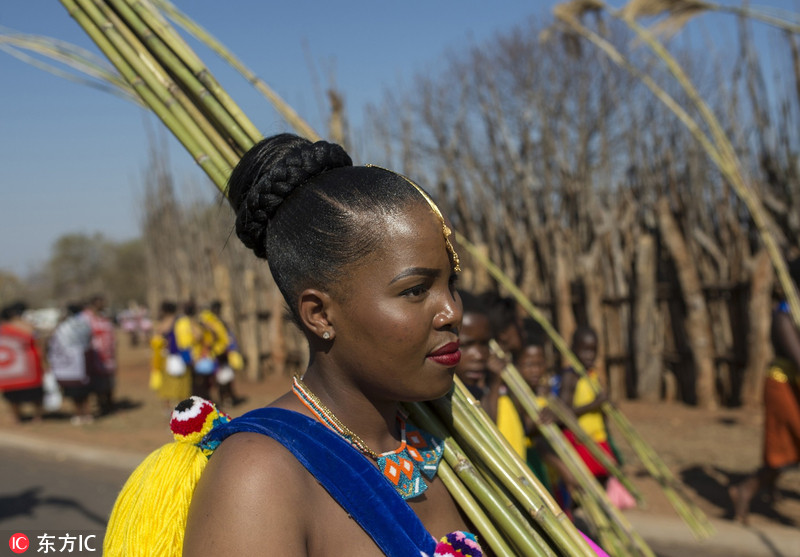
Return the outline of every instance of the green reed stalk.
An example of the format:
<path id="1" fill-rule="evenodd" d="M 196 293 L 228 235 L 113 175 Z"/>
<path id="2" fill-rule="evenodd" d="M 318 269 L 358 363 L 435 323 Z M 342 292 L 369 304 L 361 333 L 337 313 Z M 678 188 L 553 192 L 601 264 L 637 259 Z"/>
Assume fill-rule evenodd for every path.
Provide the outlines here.
<path id="1" fill-rule="evenodd" d="M 786 32 L 795 34 L 800 33 L 800 25 L 795 21 L 789 21 L 789 18 L 797 18 L 797 14 L 780 10 L 774 10 L 777 15 L 767 12 L 763 7 L 755 8 L 746 5 L 740 6 L 733 5 L 729 6 L 700 0 L 677 0 L 669 4 L 657 5 L 650 4 L 646 1 L 632 0 L 621 11 L 624 16 L 633 18 L 658 16 L 666 13 L 668 20 L 679 8 L 688 7 L 698 11 L 705 10 L 726 13 L 762 22 Z"/>
<path id="2" fill-rule="evenodd" d="M 561 401 L 554 397 L 549 397 L 547 404 L 560 422 L 576 435 L 577 439 L 587 448 L 592 455 L 609 473 L 617 478 L 635 498 L 640 503 L 644 502 L 641 493 L 624 474 L 612 459 L 580 426 L 574 415 Z M 508 361 L 501 374 L 501 378 L 537 425 L 541 423 L 541 408 L 537 396 L 522 376 L 514 364 Z M 506 354 L 495 340 L 490 340 L 490 349 L 502 360 L 506 360 Z M 535 411 L 535 415 L 530 414 Z"/>
<path id="3" fill-rule="evenodd" d="M 563 10 L 553 10 L 558 18 L 576 32 L 594 44 L 615 63 L 637 77 L 672 111 L 694 136 L 746 206 L 757 228 L 760 238 L 766 249 L 787 299 L 795 325 L 800 328 L 800 298 L 788 272 L 788 268 L 775 239 L 768 229 L 766 213 L 759 199 L 745 182 L 738 157 L 717 118 L 708 107 L 680 65 L 652 33 L 637 23 L 633 17 L 625 16 L 624 11 L 613 11 L 601 1 L 597 0 L 596 6 L 609 12 L 612 16 L 621 20 L 663 61 L 698 110 L 712 134 L 714 143 L 707 137 L 698 124 L 668 93 L 653 80 L 635 67 L 609 42 L 585 26 L 574 16 L 567 16 Z"/>
<path id="4" fill-rule="evenodd" d="M 437 475 L 457 502 L 466 515 L 489 546 L 496 555 L 513 557 L 514 554 L 497 529 L 485 513 L 476 499 L 464 485 L 450 466 L 446 459 L 439 464 Z"/>
<path id="5" fill-rule="evenodd" d="M 645 443 L 641 443 L 633 437 L 625 437 L 633 440 L 631 446 L 651 476 L 657 480 L 665 495 L 679 515 L 690 528 L 697 539 L 704 539 L 714 535 L 715 529 L 705 513 L 684 493 L 683 486 L 650 446 Z M 608 414 L 614 421 L 624 435 L 629 435 L 633 427 L 626 417 L 615 407 L 609 406 Z"/>
<path id="6" fill-rule="evenodd" d="M 235 152 L 218 130 L 222 128 L 227 137 L 231 138 L 235 144 L 242 141 L 249 142 L 244 133 L 235 123 L 208 91 L 135 13 L 122 0 L 108 0 L 107 16 L 117 22 L 117 27 L 126 31 L 126 38 L 136 51 L 146 51 L 152 58 L 153 62 L 162 68 L 165 79 L 163 83 L 200 128 L 203 136 L 209 141 L 224 160 L 229 173 L 241 157 L 244 151 Z"/>
<path id="7" fill-rule="evenodd" d="M 141 100 L 127 82 L 106 62 L 98 58 L 90 52 L 75 45 L 45 37 L 33 35 L 16 34 L 0 34 L 0 48 L 9 54 L 33 66 L 63 78 L 108 92 L 144 106 Z M 64 64 L 77 71 L 94 78 L 94 80 L 84 78 L 42 61 L 25 53 L 21 49 L 31 51 Z"/>
<path id="8" fill-rule="evenodd" d="M 150 0 L 125 0 L 142 18 L 159 38 L 177 55 L 199 81 L 208 89 L 241 129 L 245 132 L 249 140 L 239 144 L 240 148 L 245 150 L 264 137 L 261 133 L 214 77 L 205 65 L 178 33 L 169 24 Z"/>
<path id="9" fill-rule="evenodd" d="M 588 469 L 571 444 L 566 440 L 558 427 L 554 424 L 540 424 L 540 431 L 550 443 L 554 450 L 584 491 L 585 498 L 591 498 L 605 514 L 614 526 L 614 531 L 620 533 L 621 543 L 627 546 L 636 554 L 651 555 L 651 551 L 644 540 L 639 536 L 621 512 L 611 503 L 602 487 L 594 476 Z M 527 411 L 536 412 L 535 403 Z M 474 414 L 486 416 L 484 412 L 479 411 Z M 526 404 L 523 400 L 520 404 Z"/>
<path id="10" fill-rule="evenodd" d="M 183 129 L 192 135 L 193 139 L 224 176 L 229 173 L 229 165 L 209 140 L 192 116 L 185 109 L 179 98 L 185 96 L 158 64 L 130 30 L 105 3 L 96 3 L 91 0 L 76 0 L 78 4 L 84 12 L 102 32 L 135 73 L 132 79 L 144 81 L 147 86 L 160 100 L 181 124 Z"/>
<path id="11" fill-rule="evenodd" d="M 241 74 L 260 92 L 264 95 L 276 110 L 295 130 L 298 134 L 312 141 L 317 141 L 322 139 L 311 126 L 287 103 L 271 88 L 213 36 L 186 15 L 179 10 L 168 0 L 152 0 L 155 4 L 167 14 L 171 19 L 214 51 L 225 60 Z"/>
<path id="12" fill-rule="evenodd" d="M 200 122 L 213 112 L 197 95 L 205 96 L 205 90 L 186 91 L 187 83 L 196 88 L 196 82 L 188 78 L 178 63 L 184 63 L 190 52 L 167 51 L 166 42 L 155 39 L 150 27 L 143 22 L 163 23 L 156 14 L 149 18 L 140 11 L 138 17 L 118 0 L 60 0 L 137 93 L 184 145 L 219 189 L 223 191 L 230 167 L 227 160 L 215 147 Z M 463 453 L 456 453 L 457 445 L 451 438 L 445 446 L 445 458 L 465 486 L 469 487 L 475 498 L 490 511 L 490 520 L 517 549 L 520 555 L 552 555 L 551 543 L 568 554 L 590 555 L 589 548 L 581 538 L 579 544 L 573 543 L 574 525 L 561 524 L 530 488 L 523 483 L 515 485 L 516 476 L 501 465 L 508 456 L 501 447 L 488 452 L 477 447 L 476 453 L 486 460 L 476 462 L 482 470 L 489 470 L 489 463 L 503 478 L 505 488 L 519 494 L 531 517 L 524 516 L 518 507 L 501 491 L 494 491 L 492 486 L 498 483 L 493 477 L 486 479 L 464 458 Z M 489 540 L 494 540 L 498 553 L 506 551 L 491 528 L 486 528 L 486 520 L 479 520 L 485 530 L 481 533 Z M 457 428 L 462 421 L 469 427 L 470 414 L 476 411 L 468 406 L 459 410 L 454 422 Z M 243 147 L 232 138 L 228 126 L 219 126 L 218 132 L 233 145 Z M 190 111 L 185 109 L 178 100 L 201 104 Z M 537 532 L 534 523 L 551 537 L 548 542 Z M 164 59 L 174 65 L 170 71 L 163 67 Z M 186 80 L 173 81 L 172 74 L 185 76 Z M 474 513 L 476 508 L 467 501 L 464 505 Z M 113 2 L 118 10 L 113 10 L 107 2 Z M 541 524 L 534 522 L 530 518 L 540 518 Z M 479 431 L 471 431 L 483 438 Z M 138 30 L 138 36 L 129 26 Z"/>
<path id="13" fill-rule="evenodd" d="M 609 555 L 618 556 L 631 555 L 628 547 L 624 544 L 615 531 L 610 522 L 594 499 L 582 493 L 577 493 L 574 498 L 579 507 L 585 514 L 587 521 L 594 526 L 594 535 L 601 547 L 603 547 Z"/>
<path id="14" fill-rule="evenodd" d="M 547 404 L 558 420 L 574 433 L 578 441 L 587 448 L 594 458 L 630 492 L 640 506 L 644 506 L 644 498 L 640 491 L 620 469 L 615 462 L 583 429 L 579 424 L 571 410 L 558 398 L 550 395 L 547 399 Z"/>
<path id="15" fill-rule="evenodd" d="M 227 178 L 210 154 L 195 137 L 196 126 L 192 125 L 187 129 L 182 119 L 177 117 L 167 104 L 148 85 L 137 73 L 132 66 L 101 29 L 78 4 L 78 0 L 60 0 L 70 14 L 104 53 L 115 67 L 142 99 L 164 123 L 184 146 L 196 162 L 206 173 L 219 189 L 224 188 Z"/>
<path id="16" fill-rule="evenodd" d="M 501 502 L 523 527 L 532 544 L 538 548 L 538 551 L 550 557 L 556 557 L 557 553 L 555 552 L 558 548 L 558 544 L 543 536 L 539 529 L 535 528 L 538 524 L 530 520 L 520 507 L 518 503 L 508 491 L 498 480 L 486 464 L 486 463 L 472 456 L 473 465 L 493 492 L 496 493 Z M 470 450 L 466 452 L 470 455 Z"/>
<path id="17" fill-rule="evenodd" d="M 476 460 L 486 465 L 514 498 L 524 509 L 560 547 L 571 547 L 570 554 L 577 555 L 576 551 L 587 551 L 588 549 L 577 530 L 521 459 L 508 445 L 494 423 L 471 396 L 457 377 L 456 384 L 451 400 L 441 399 L 430 403 L 441 416 L 453 415 L 455 435 L 460 438 L 468 451 L 474 451 Z M 520 471 L 524 467 L 528 475 L 521 476 Z M 545 497 L 540 497 L 540 492 L 545 492 Z"/>
<path id="18" fill-rule="evenodd" d="M 543 546 L 548 544 L 534 544 L 534 537 L 529 533 L 530 526 L 525 518 L 510 501 L 505 501 L 501 494 L 493 490 L 451 435 L 449 430 L 426 404 L 418 403 L 409 403 L 405 405 L 413 422 L 437 437 L 445 440 L 444 458 L 463 483 L 491 516 L 491 521 L 502 533 L 504 537 L 513 544 L 518 552 L 513 555 L 530 555 L 543 556 L 547 554 Z M 487 543 L 491 543 L 490 530 L 483 530 L 478 532 L 487 539 Z M 497 547 L 491 546 L 493 551 L 498 551 Z M 480 523 L 475 525 L 480 529 Z"/>
<path id="19" fill-rule="evenodd" d="M 692 519 L 686 523 L 698 538 L 707 537 L 714 529 L 705 515 L 688 497 L 679 495 L 674 488 L 678 481 L 653 449 L 645 442 L 625 416 L 611 402 L 605 402 L 600 409 L 618 426 L 620 431 L 648 472 L 659 484 L 679 515 L 686 521 L 687 517 L 686 508 L 690 508 Z M 586 377 L 586 371 L 560 334 L 554 329 L 547 319 L 527 298 L 509 277 L 462 235 L 455 232 L 456 241 L 472 256 L 504 287 L 505 287 L 520 305 L 546 332 L 556 348 L 580 376 Z M 547 441 L 558 443 L 557 436 L 553 442 L 549 437 Z M 543 434 L 548 428 L 542 428 Z M 570 460 L 565 460 L 566 465 Z"/>
<path id="20" fill-rule="evenodd" d="M 612 14 L 626 23 L 651 49 L 665 64 L 699 111 L 704 121 L 711 131 L 717 148 L 721 154 L 724 165 L 718 165 L 720 171 L 730 182 L 740 199 L 744 202 L 748 209 L 771 260 L 790 307 L 795 326 L 800 327 L 800 297 L 788 271 L 786 262 L 769 227 L 765 209 L 756 194 L 745 181 L 741 163 L 735 150 L 717 117 L 705 102 L 682 67 L 656 37 L 632 18 L 622 17 L 617 11 Z"/>

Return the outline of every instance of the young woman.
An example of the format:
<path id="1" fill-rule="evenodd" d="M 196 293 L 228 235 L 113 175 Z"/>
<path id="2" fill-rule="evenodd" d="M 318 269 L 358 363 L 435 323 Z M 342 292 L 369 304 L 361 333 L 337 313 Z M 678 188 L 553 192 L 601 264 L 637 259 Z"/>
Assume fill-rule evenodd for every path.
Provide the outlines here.
<path id="1" fill-rule="evenodd" d="M 411 442 L 422 438 L 404 418 L 400 402 L 433 400 L 446 394 L 453 384 L 453 369 L 460 359 L 458 332 L 462 316 L 461 303 L 453 285 L 459 265 L 442 215 L 427 195 L 407 178 L 379 167 L 354 167 L 342 147 L 324 142 L 312 143 L 287 133 L 263 140 L 244 156 L 229 181 L 229 198 L 236 212 L 238 237 L 261 258 L 265 258 L 293 317 L 309 342 L 310 363 L 302 379 L 261 414 L 276 424 L 274 437 L 246 431 L 228 436 L 215 451 L 203 473 L 192 500 L 184 542 L 184 555 L 374 555 L 382 553 L 415 555 L 435 549 L 435 541 L 452 532 L 468 530 L 468 525 L 447 490 L 435 475 L 421 476 L 418 470 L 407 470 L 411 484 L 395 472 L 416 454 Z M 342 500 L 366 507 L 368 517 L 357 516 Z M 379 515 L 378 533 L 364 525 Z M 437 464 L 426 452 L 425 465 Z M 350 465 L 361 471 L 347 477 Z M 309 462 L 322 455 L 321 464 Z"/>
<path id="2" fill-rule="evenodd" d="M 787 300 L 782 300 L 772 312 L 771 337 L 775 356 L 766 375 L 764 385 L 764 428 L 762 466 L 740 483 L 730 486 L 729 491 L 733 504 L 734 519 L 747 525 L 751 501 L 761 489 L 767 490 L 775 499 L 777 482 L 784 469 L 800 464 L 800 331 L 793 322 Z M 800 258 L 790 261 L 789 270 L 795 285 L 800 285 Z"/>
<path id="3" fill-rule="evenodd" d="M 33 422 L 41 422 L 43 412 L 43 369 L 41 356 L 35 337 L 34 328 L 22 318 L 28 306 L 23 302 L 17 302 L 4 307 L 0 313 L 0 391 L 10 405 L 16 421 L 21 424 L 26 418 L 22 412 L 22 404 L 33 404 L 34 412 L 32 418 Z"/>

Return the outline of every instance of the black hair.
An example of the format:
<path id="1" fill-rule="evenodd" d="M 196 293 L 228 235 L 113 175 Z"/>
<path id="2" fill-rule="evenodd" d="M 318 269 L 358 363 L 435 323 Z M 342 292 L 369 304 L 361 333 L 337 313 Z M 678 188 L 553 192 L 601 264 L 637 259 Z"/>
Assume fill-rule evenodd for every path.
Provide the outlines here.
<path id="1" fill-rule="evenodd" d="M 467 291 L 459 290 L 459 294 L 462 302 L 463 312 L 464 315 L 469 314 L 477 314 L 488 315 L 488 308 L 482 297 Z"/>
<path id="2" fill-rule="evenodd" d="M 487 291 L 481 295 L 488 309 L 488 315 L 491 328 L 495 335 L 505 330 L 510 326 L 519 327 L 518 322 L 516 304 L 515 300 L 510 297 L 504 297 L 497 293 L 491 291 Z"/>
<path id="3" fill-rule="evenodd" d="M 177 313 L 177 308 L 178 308 L 177 304 L 173 301 L 165 300 L 160 305 L 160 314 L 173 314 Z"/>
<path id="4" fill-rule="evenodd" d="M 191 317 L 196 315 L 197 307 L 195 302 L 192 298 L 183 303 L 183 313 L 187 316 Z"/>
<path id="5" fill-rule="evenodd" d="M 586 325 L 581 325 L 576 328 L 573 334 L 572 338 L 572 342 L 571 346 L 575 346 L 577 341 L 581 339 L 586 338 L 590 336 L 596 341 L 598 340 L 598 336 L 596 331 L 590 326 Z"/>
<path id="6" fill-rule="evenodd" d="M 214 313 L 219 313 L 221 310 L 222 306 L 222 302 L 219 300 L 214 300 L 209 303 L 209 309 Z"/>
<path id="7" fill-rule="evenodd" d="M 236 215 L 236 232 L 242 242 L 260 258 L 266 258 L 273 276 L 296 322 L 300 324 L 296 300 L 304 288 L 326 289 L 335 286 L 344 268 L 374 251 L 385 238 L 382 232 L 385 217 L 399 213 L 414 203 L 424 203 L 424 198 L 398 174 L 375 167 L 353 167 L 351 159 L 342 147 L 321 140 L 315 143 L 291 134 L 281 134 L 262 140 L 247 152 L 234 169 L 228 183 L 227 194 Z"/>
<path id="8" fill-rule="evenodd" d="M 16 301 L 4 307 L 0 311 L 0 318 L 4 321 L 13 319 L 22 316 L 27 309 L 27 304 L 22 301 Z"/>
<path id="9" fill-rule="evenodd" d="M 69 302 L 66 306 L 67 315 L 72 316 L 76 315 L 82 312 L 84 308 L 84 304 L 77 302 Z"/>
<path id="10" fill-rule="evenodd" d="M 532 318 L 526 318 L 522 320 L 523 342 L 524 346 L 535 346 L 544 347 L 548 338 L 545 330 L 539 323 Z"/>

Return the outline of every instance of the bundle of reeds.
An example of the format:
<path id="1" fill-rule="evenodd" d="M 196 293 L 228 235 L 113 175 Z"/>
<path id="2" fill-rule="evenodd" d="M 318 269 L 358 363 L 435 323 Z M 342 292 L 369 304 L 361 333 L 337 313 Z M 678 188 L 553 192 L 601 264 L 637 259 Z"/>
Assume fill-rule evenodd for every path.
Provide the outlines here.
<path id="1" fill-rule="evenodd" d="M 630 422 L 614 405 L 607 401 L 601 407 L 606 416 L 618 427 L 623 438 L 627 441 L 650 475 L 657 481 L 676 511 L 684 520 L 699 540 L 713 535 L 714 529 L 707 517 L 686 495 L 679 481 L 650 446 L 636 431 Z M 559 352 L 580 376 L 586 376 L 586 371 L 566 342 L 539 310 L 532 304 L 512 281 L 483 253 L 461 235 L 457 235 L 456 239 L 501 285 L 507 289 L 525 311 L 540 324 Z"/>
<path id="2" fill-rule="evenodd" d="M 219 85 L 205 66 L 160 14 L 151 2 L 144 0 L 60 0 L 69 12 L 91 37 L 141 99 L 177 137 L 222 192 L 228 176 L 240 156 L 262 136 Z M 522 462 L 508 448 L 487 416 L 457 387 L 451 401 L 443 400 L 427 405 L 413 405 L 409 410 L 420 425 L 447 439 L 442 478 L 457 501 L 472 520 L 492 552 L 498 555 L 594 555 L 578 531 Z"/>
<path id="3" fill-rule="evenodd" d="M 555 423 L 544 423 L 541 418 L 541 409 L 536 396 L 512 364 L 508 362 L 501 375 L 503 380 L 527 414 L 533 419 L 540 433 L 549 444 L 568 470 L 579 486 L 579 492 L 573 494 L 582 509 L 584 509 L 586 518 L 603 546 L 613 550 L 613 555 L 653 555 L 652 551 L 624 516 L 611 502 L 600 484 Z M 641 494 L 619 470 L 617 466 L 591 441 L 599 453 L 603 453 L 603 461 L 609 470 L 641 500 Z M 459 384 L 454 400 L 459 403 L 466 404 L 476 407 L 480 404 L 470 396 L 468 391 Z M 496 431 L 496 428 L 483 410 L 476 410 L 482 425 L 486 430 Z M 496 343 L 492 340 L 492 349 L 500 357 L 505 359 L 505 355 Z M 495 436 L 502 437 L 498 431 Z M 528 468 L 523 462 L 522 467 Z"/>

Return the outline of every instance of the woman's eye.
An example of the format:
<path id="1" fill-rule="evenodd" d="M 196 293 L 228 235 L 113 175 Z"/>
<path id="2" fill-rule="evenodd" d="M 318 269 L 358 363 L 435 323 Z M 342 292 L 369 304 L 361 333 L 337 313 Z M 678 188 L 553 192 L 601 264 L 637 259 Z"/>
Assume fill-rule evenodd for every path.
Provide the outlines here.
<path id="1" fill-rule="evenodd" d="M 426 285 L 420 284 L 405 290 L 401 293 L 402 296 L 411 297 L 415 297 L 424 294 L 427 289 Z"/>

